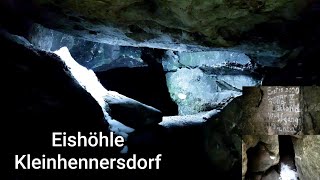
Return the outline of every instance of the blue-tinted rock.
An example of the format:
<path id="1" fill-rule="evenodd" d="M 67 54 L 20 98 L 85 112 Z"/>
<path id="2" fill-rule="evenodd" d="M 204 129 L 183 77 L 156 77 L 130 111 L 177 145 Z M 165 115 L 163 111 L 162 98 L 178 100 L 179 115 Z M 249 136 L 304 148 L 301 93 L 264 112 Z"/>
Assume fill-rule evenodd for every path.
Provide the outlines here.
<path id="1" fill-rule="evenodd" d="M 203 73 L 199 68 L 191 69 L 183 68 L 178 70 L 175 72 L 171 72 L 166 74 L 167 80 L 167 85 L 172 99 L 178 104 L 179 110 L 180 115 L 194 114 L 199 112 L 211 110 L 216 108 L 220 108 L 223 106 L 233 98 L 242 95 L 242 86 L 254 86 L 259 84 L 259 80 L 253 78 L 249 76 L 243 75 L 234 76 L 226 75 L 211 75 Z"/>
<path id="2" fill-rule="evenodd" d="M 49 51 L 55 51 L 59 49 L 64 46 L 68 48 L 71 54 L 77 62 L 86 67 L 95 71 L 103 71 L 119 67 L 136 67 L 147 66 L 140 58 L 141 54 L 141 50 L 139 48 L 131 47 L 125 47 L 100 43 L 89 41 L 46 28 L 40 25 L 35 24 L 32 29 L 29 35 L 29 39 L 32 44 L 36 47 L 42 50 Z"/>

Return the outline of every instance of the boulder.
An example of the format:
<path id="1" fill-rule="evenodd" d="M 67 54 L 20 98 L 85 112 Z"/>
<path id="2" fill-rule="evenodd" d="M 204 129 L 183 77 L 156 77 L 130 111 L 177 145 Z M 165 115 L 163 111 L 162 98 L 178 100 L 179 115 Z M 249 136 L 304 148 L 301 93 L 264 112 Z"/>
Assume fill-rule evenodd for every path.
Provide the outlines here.
<path id="1" fill-rule="evenodd" d="M 245 135 L 244 137 L 243 135 L 244 148 L 246 148 L 241 151 L 245 151 L 247 156 L 248 160 L 242 162 L 244 163 L 248 162 L 248 167 L 248 171 L 253 172 L 263 172 L 269 169 L 270 167 L 279 163 L 280 156 L 279 155 L 279 144 L 278 137 L 277 135 L 269 136 L 257 136 Z M 242 164 L 243 168 L 247 166 L 246 164 Z"/>
<path id="2" fill-rule="evenodd" d="M 273 169 L 267 173 L 266 174 L 262 176 L 261 180 L 276 180 L 280 179 L 280 177 L 279 173 L 275 172 L 277 171 Z"/>
<path id="3" fill-rule="evenodd" d="M 107 91 L 104 97 L 105 102 L 107 103 L 110 109 L 112 118 L 116 119 L 124 124 L 133 128 L 142 129 L 140 128 L 145 128 L 147 126 L 157 125 L 158 123 L 162 121 L 162 115 L 161 111 L 157 110 L 157 109 L 125 96 L 113 91 Z"/>
<path id="4" fill-rule="evenodd" d="M 198 68 L 191 69 L 187 68 L 182 68 L 174 72 L 170 72 L 166 74 L 167 84 L 171 98 L 178 104 L 179 115 L 184 115 L 193 114 L 214 109 L 218 109 L 225 106 L 229 101 L 236 97 L 241 95 L 242 86 L 253 86 L 259 83 L 257 80 L 249 76 L 243 75 L 236 76 L 228 75 L 224 75 L 208 74 L 204 72 Z"/>
<path id="5" fill-rule="evenodd" d="M 247 170 L 247 162 L 248 164 L 247 154 L 246 152 L 247 148 L 245 143 L 242 139 L 242 156 L 241 154 L 242 158 L 242 180 L 246 179 L 245 178 L 245 177 Z"/>
<path id="6" fill-rule="evenodd" d="M 36 49 L 23 38 L 1 31 L 0 36 L 0 48 L 2 53 L 3 73 L 3 83 L 7 85 L 2 94 L 3 112 L 3 123 L 2 127 L 6 134 L 4 150 L 6 154 L 8 168 L 7 172 L 12 179 L 17 179 L 16 175 L 18 171 L 13 170 L 15 160 L 14 159 L 15 155 L 29 154 L 41 157 L 42 154 L 53 155 L 61 153 L 64 158 L 93 156 L 98 157 L 109 155 L 113 155 L 117 153 L 116 148 L 106 148 L 102 153 L 101 149 L 91 148 L 60 148 L 52 147 L 52 132 L 65 132 L 70 135 L 80 131 L 84 134 L 89 135 L 89 132 L 97 132 L 101 131 L 107 135 L 109 134 L 108 123 L 105 119 L 101 108 L 97 102 L 74 78 L 65 64 L 57 55 Z M 37 176 L 45 175 L 50 176 L 56 171 L 45 171 L 37 170 Z M 33 171 L 24 171 L 24 175 L 33 175 Z M 65 170 L 64 175 L 73 175 L 74 171 L 70 174 Z"/>
<path id="7" fill-rule="evenodd" d="M 261 86 L 259 87 L 244 87 L 241 105 L 241 107 L 246 110 L 241 114 L 239 126 L 243 134 L 254 135 L 296 135 L 298 136 L 302 134 L 319 134 L 319 127 L 320 123 L 319 118 L 320 108 L 318 95 L 320 91 L 318 87 L 308 86 L 305 87 L 301 86 Z"/>
<path id="8" fill-rule="evenodd" d="M 303 122 L 303 130 L 304 134 L 306 134 L 315 135 L 320 134 L 320 100 L 319 96 L 320 92 L 320 87 L 316 86 L 304 86 L 306 87 L 301 87 L 303 95 Z"/>

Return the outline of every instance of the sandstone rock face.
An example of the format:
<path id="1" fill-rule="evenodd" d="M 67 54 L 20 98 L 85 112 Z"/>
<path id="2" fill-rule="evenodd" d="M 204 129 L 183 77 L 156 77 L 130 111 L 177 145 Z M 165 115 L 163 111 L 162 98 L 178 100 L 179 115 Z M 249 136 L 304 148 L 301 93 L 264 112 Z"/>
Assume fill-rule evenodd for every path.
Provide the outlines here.
<path id="1" fill-rule="evenodd" d="M 304 124 L 304 131 L 303 129 L 304 134 L 314 134 L 316 135 L 320 133 L 320 96 L 319 98 L 320 91 L 320 87 L 316 86 L 305 86 L 307 87 L 302 87 L 304 99 L 304 105 L 303 109 L 304 113 L 303 112 Z"/>
<path id="2" fill-rule="evenodd" d="M 262 145 L 261 145 L 256 153 L 252 154 L 254 156 L 250 157 L 249 155 L 250 163 L 248 166 L 248 169 L 252 172 L 262 172 L 267 170 L 272 166 L 278 163 L 276 162 L 278 161 L 274 161 L 271 157 L 270 153 L 266 151 L 264 146 Z"/>
<path id="3" fill-rule="evenodd" d="M 243 134 L 254 135 L 276 135 L 274 134 L 283 135 L 316 134 L 319 134 L 319 114 L 320 110 L 318 94 L 319 94 L 319 87 L 287 86 L 262 86 L 258 88 L 252 87 L 244 88 L 243 96 L 241 97 L 242 101 L 240 107 L 246 110 L 239 117 L 241 120 L 239 125 Z"/>
<path id="4" fill-rule="evenodd" d="M 304 6 L 306 5 L 307 1 L 301 0 L 282 0 L 278 1 L 266 0 L 252 0 L 248 1 L 242 0 L 233 1 L 229 0 L 205 0 L 201 1 L 195 0 L 189 0 L 181 2 L 171 1 L 151 1 L 134 0 L 124 1 L 101 0 L 69 1 L 47 0 L 35 0 L 31 14 L 38 14 L 38 22 L 55 29 L 59 29 L 88 38 L 109 42 L 116 42 L 125 45 L 134 44 L 154 46 L 161 44 L 165 47 L 186 48 L 178 45 L 176 42 L 196 42 L 214 45 L 225 46 L 229 46 L 243 33 L 253 29 L 255 25 L 276 19 L 280 21 L 284 19 L 293 19 Z M 16 4 L 22 3 L 16 0 Z"/>
<path id="5" fill-rule="evenodd" d="M 247 148 L 245 143 L 242 139 L 242 180 L 246 179 L 245 178 L 245 175 L 247 171 L 247 162 L 248 164 L 247 154 L 246 152 Z"/>
<path id="6" fill-rule="evenodd" d="M 272 166 L 277 164 L 279 161 L 279 144 L 278 137 L 277 135 L 271 136 L 254 136 L 246 135 L 242 137 L 245 144 L 245 149 L 241 150 L 248 152 L 249 148 L 252 148 L 250 154 L 247 154 L 250 164 L 248 164 L 248 170 L 251 172 L 263 172 L 267 170 Z M 247 166 L 246 164 L 242 164 L 242 168 Z M 243 163 L 246 163 L 246 161 L 244 162 Z"/>
<path id="7" fill-rule="evenodd" d="M 177 71 L 178 72 L 170 73 L 166 73 L 168 88 L 172 99 L 178 104 L 179 114 L 182 115 L 193 114 L 214 109 L 221 106 L 229 100 L 237 96 L 241 95 L 241 93 L 236 91 L 228 90 L 224 91 L 220 90 L 217 81 L 218 79 L 209 75 L 205 74 L 199 69 L 190 69 L 184 68 Z"/>
<path id="8" fill-rule="evenodd" d="M 320 145 L 320 135 L 307 135 L 302 138 L 298 139 L 293 138 L 293 142 L 295 153 L 295 162 L 298 172 L 300 180 L 301 179 L 315 179 L 315 180 L 320 177 L 320 167 L 319 163 L 320 155 L 319 151 Z"/>

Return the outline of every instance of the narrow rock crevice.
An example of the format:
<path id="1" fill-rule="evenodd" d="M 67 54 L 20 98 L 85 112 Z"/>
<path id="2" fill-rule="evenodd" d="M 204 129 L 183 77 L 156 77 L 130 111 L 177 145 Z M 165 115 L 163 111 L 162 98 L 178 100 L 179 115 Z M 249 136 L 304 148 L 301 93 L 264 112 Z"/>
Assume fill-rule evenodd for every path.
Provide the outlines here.
<path id="1" fill-rule="evenodd" d="M 285 180 L 288 179 L 293 180 L 297 180 L 299 176 L 295 163 L 295 155 L 294 148 L 291 136 L 287 135 L 278 135 L 278 151 L 271 152 L 270 145 L 260 141 L 253 147 L 249 148 L 246 152 L 248 160 L 247 163 L 247 167 L 248 169 L 245 175 L 245 180 L 270 180 L 281 179 Z"/>

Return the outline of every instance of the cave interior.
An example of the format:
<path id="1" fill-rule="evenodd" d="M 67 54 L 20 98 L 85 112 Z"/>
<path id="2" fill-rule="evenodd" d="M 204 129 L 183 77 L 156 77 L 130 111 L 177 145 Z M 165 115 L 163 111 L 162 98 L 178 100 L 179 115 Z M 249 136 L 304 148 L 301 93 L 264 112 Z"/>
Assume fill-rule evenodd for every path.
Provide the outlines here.
<path id="1" fill-rule="evenodd" d="M 189 30 L 184 33 L 191 32 L 193 44 L 178 42 L 164 38 L 151 43 L 144 39 L 140 42 L 122 39 L 122 34 L 115 34 L 117 41 L 110 40 L 104 36 L 99 39 L 99 31 L 85 31 L 86 23 L 82 24 L 82 17 L 74 18 L 69 17 L 61 24 L 47 24 L 61 18 L 57 14 L 59 7 L 53 6 L 46 12 L 39 11 L 32 1 L 6 1 L 0 2 L 1 30 L 1 49 L 5 55 L 11 56 L 10 60 L 6 58 L 5 62 L 8 67 L 5 71 L 8 75 L 11 89 L 5 93 L 15 98 L 7 103 L 10 110 L 6 111 L 16 120 L 10 123 L 7 130 L 12 131 L 11 136 L 15 133 L 20 136 L 11 140 L 19 143 L 8 143 L 9 152 L 26 152 L 31 149 L 39 154 L 38 148 L 42 148 L 51 153 L 56 151 L 49 148 L 49 132 L 60 129 L 72 131 L 77 128 L 86 130 L 86 126 L 101 129 L 105 124 L 97 120 L 107 114 L 126 127 L 123 131 L 126 137 L 126 153 L 135 153 L 151 156 L 158 153 L 163 153 L 163 170 L 155 172 L 139 172 L 141 176 L 160 174 L 170 178 L 170 173 L 187 176 L 196 174 L 223 175 L 229 178 L 237 178 L 241 176 L 240 136 L 225 131 L 226 127 L 220 123 L 217 114 L 221 111 L 233 100 L 242 95 L 242 86 L 311 86 L 320 84 L 320 72 L 318 66 L 320 45 L 319 2 L 314 0 L 296 19 L 282 21 L 281 18 L 254 25 L 251 30 L 232 35 L 233 31 L 221 28 L 216 33 L 227 36 L 212 43 L 204 39 L 203 44 L 196 44 L 205 37 L 202 33 Z M 106 114 L 89 94 L 94 92 L 80 90 L 78 85 L 68 78 L 77 75 L 71 74 L 66 78 L 67 67 L 58 63 L 44 60 L 58 58 L 54 53 L 65 46 L 75 62 L 93 73 L 106 91 L 113 91 L 122 95 L 116 103 L 111 99 L 109 110 Z M 281 163 L 289 164 L 291 170 L 297 172 L 292 137 L 279 135 L 279 162 L 272 165 L 262 172 L 251 172 L 252 161 L 265 149 L 263 141 L 247 150 L 248 168 L 245 179 L 261 178 L 273 170 L 281 176 Z M 150 32 L 137 26 L 129 25 L 130 35 L 135 38 L 149 38 L 153 23 L 147 20 Z M 261 4 L 256 4 L 252 10 L 252 4 L 243 3 L 244 8 L 249 8 L 251 13 L 259 13 Z M 175 30 L 168 28 L 175 25 L 171 24 L 163 32 L 175 35 Z M 120 156 L 119 149 L 110 150 L 110 154 Z M 150 3 L 153 7 L 147 11 L 157 11 L 156 4 Z M 99 24 L 99 20 L 93 18 L 89 21 Z M 145 118 L 140 122 L 131 122 L 141 117 Z M 62 24 L 74 23 L 71 28 Z M 31 145 L 25 142 L 29 139 L 33 139 Z M 105 153 L 98 150 L 100 156 Z M 26 122 L 20 119 L 32 120 Z M 75 152 L 65 150 L 71 154 Z M 122 103 L 121 98 L 127 101 Z M 89 155 L 96 153 L 90 151 Z M 93 119 L 89 124 L 88 119 Z M 43 132 L 43 136 L 37 134 Z M 45 124 L 43 118 L 47 119 Z"/>

